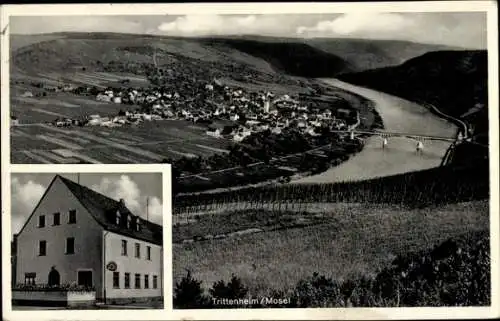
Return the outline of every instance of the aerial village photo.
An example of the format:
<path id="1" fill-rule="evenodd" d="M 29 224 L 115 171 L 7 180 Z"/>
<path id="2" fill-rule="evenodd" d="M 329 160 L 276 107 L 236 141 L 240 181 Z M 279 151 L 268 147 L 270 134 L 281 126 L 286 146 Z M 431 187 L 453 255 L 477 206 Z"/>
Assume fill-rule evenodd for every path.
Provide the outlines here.
<path id="1" fill-rule="evenodd" d="M 12 310 L 105 309 L 163 309 L 163 293 L 164 279 L 162 209 L 162 173 L 60 173 L 11 173 L 11 216 L 12 240 L 11 246 L 12 284 Z"/>
<path id="2" fill-rule="evenodd" d="M 174 312 L 189 309 L 214 309 L 385 307 L 487 307 L 492 304 L 490 241 L 490 176 L 487 11 L 376 11 L 335 13 L 245 14 L 169 14 L 158 11 L 158 15 L 104 15 L 10 16 L 10 162 L 14 164 L 170 164 L 172 172 L 172 226 L 164 226 L 172 236 L 167 262 L 160 262 L 161 228 L 144 206 L 130 208 L 127 198 L 93 189 L 94 180 L 62 175 L 43 176 L 46 193 L 39 205 L 21 213 L 26 227 L 15 230 L 13 296 L 35 298 L 40 288 L 67 286 L 93 290 L 77 300 L 92 300 L 92 307 L 135 306 L 145 303 L 157 307 L 151 299 L 161 294 L 163 263 L 173 269 L 166 277 Z M 81 232 L 76 236 L 71 221 L 76 209 L 76 223 L 96 226 L 85 240 L 98 261 L 85 261 Z M 62 204 L 50 200 L 62 193 L 69 196 Z M 20 183 L 28 180 L 12 175 Z"/>

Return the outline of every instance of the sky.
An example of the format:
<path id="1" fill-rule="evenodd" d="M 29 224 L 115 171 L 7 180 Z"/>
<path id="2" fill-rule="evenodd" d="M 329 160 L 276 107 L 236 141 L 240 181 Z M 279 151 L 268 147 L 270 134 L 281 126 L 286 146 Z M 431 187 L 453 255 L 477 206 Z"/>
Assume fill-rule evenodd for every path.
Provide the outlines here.
<path id="1" fill-rule="evenodd" d="M 133 213 L 146 219 L 146 210 L 147 198 L 149 198 L 149 220 L 158 224 L 162 224 L 162 173 L 80 173 L 80 184 L 116 200 L 123 198 L 127 206 Z M 13 173 L 11 176 L 11 222 L 12 234 L 19 232 L 19 231 L 36 206 L 55 175 L 54 173 Z M 76 182 L 78 181 L 78 177 L 76 173 L 65 173 L 60 175 Z"/>
<path id="2" fill-rule="evenodd" d="M 234 35 L 253 35 L 307 38 L 313 37 L 383 39 L 404 40 L 424 43 L 441 44 L 469 48 L 486 49 L 486 12 L 423 12 L 400 13 L 380 12 L 354 12 L 342 14 L 303 14 L 227 15 L 193 15 L 177 16 L 173 15 L 143 16 L 50 16 L 10 17 L 10 32 L 14 34 L 31 34 L 70 31 L 93 32 L 111 32 L 179 36 Z"/>

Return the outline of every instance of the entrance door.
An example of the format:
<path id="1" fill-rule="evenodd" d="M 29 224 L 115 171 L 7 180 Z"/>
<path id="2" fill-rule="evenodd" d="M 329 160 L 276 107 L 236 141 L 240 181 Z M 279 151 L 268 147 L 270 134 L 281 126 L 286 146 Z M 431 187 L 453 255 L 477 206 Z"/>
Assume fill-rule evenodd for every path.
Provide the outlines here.
<path id="1" fill-rule="evenodd" d="M 56 286 L 60 284 L 60 275 L 58 271 L 53 267 L 49 273 L 48 278 L 48 285 L 51 286 Z"/>
<path id="2" fill-rule="evenodd" d="M 81 270 L 83 271 L 78 271 L 78 284 L 79 286 L 92 287 L 93 285 L 93 280 L 92 271 L 88 270 Z"/>

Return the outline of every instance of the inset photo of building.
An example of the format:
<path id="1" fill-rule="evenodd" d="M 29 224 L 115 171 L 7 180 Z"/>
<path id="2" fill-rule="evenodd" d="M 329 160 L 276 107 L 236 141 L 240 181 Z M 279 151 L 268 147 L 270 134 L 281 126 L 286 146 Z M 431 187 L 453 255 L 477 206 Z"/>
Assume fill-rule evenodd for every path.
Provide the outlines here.
<path id="1" fill-rule="evenodd" d="M 133 172 L 117 173 L 11 173 L 11 223 L 12 245 L 11 257 L 12 267 L 12 310 L 63 309 L 163 309 L 164 278 L 163 215 L 164 202 L 162 173 L 137 173 Z"/>

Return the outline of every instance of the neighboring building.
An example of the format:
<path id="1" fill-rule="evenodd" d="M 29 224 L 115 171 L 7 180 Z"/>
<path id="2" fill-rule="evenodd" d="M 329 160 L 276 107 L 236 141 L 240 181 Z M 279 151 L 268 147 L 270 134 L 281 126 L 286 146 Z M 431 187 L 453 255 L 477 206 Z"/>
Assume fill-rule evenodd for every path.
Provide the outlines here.
<path id="1" fill-rule="evenodd" d="M 215 137 L 221 137 L 221 131 L 223 131 L 219 128 L 213 127 L 209 127 L 209 128 L 206 132 L 207 135 Z"/>
<path id="2" fill-rule="evenodd" d="M 100 101 L 109 102 L 110 102 L 112 98 L 111 97 L 111 96 L 104 94 L 99 94 L 96 96 L 96 100 Z"/>
<path id="3" fill-rule="evenodd" d="M 57 283 L 96 287 L 96 299 L 108 302 L 125 301 L 163 297 L 163 266 L 162 227 L 131 213 L 123 200 L 117 201 L 60 176 L 56 175 L 32 213 L 16 237 L 16 251 L 13 255 L 16 261 L 16 271 L 14 275 L 17 284 L 49 284 L 49 272 L 57 274 Z M 55 268 L 56 272 L 51 272 Z"/>
<path id="4" fill-rule="evenodd" d="M 270 99 L 266 99 L 264 103 L 263 112 L 267 114 L 268 113 L 270 112 L 270 106 L 271 104 L 269 100 Z"/>

